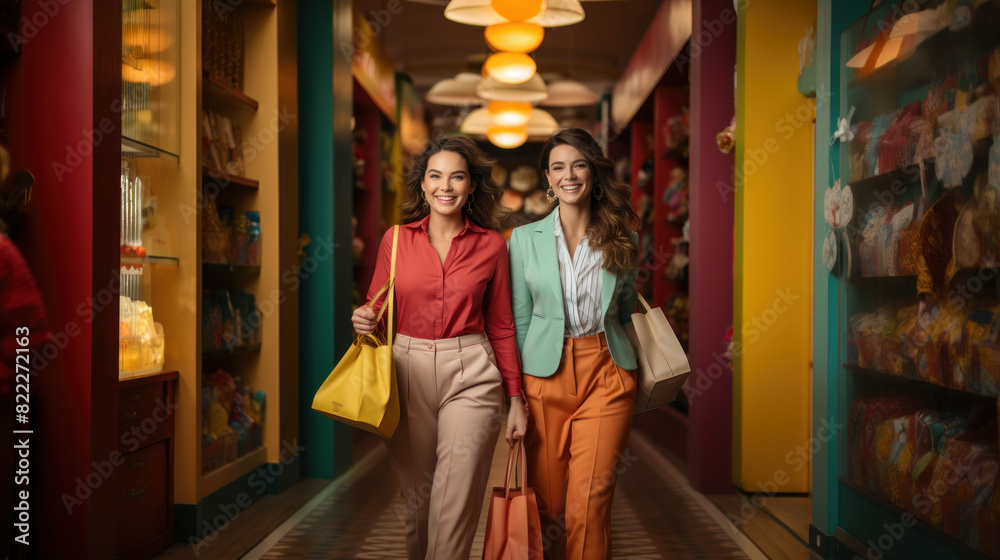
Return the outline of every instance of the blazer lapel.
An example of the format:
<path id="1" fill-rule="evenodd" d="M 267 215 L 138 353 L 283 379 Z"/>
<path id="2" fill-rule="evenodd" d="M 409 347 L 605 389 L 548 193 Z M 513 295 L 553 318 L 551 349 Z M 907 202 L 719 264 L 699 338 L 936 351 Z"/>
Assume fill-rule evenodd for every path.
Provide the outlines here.
<path id="1" fill-rule="evenodd" d="M 539 261 L 539 268 L 547 278 L 553 291 L 558 297 L 560 306 L 559 313 L 564 305 L 556 242 L 554 231 L 555 212 L 551 212 L 547 217 L 536 222 L 535 232 L 533 239 Z"/>
<path id="2" fill-rule="evenodd" d="M 617 275 L 610 272 L 603 268 L 601 269 L 602 295 L 602 310 L 606 315 L 608 311 L 616 288 L 617 279 Z"/>

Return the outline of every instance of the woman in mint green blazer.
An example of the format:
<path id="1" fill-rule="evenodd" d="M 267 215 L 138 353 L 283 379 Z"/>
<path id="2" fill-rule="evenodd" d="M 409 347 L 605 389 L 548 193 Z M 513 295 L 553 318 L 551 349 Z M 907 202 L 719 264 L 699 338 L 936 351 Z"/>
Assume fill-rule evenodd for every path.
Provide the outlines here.
<path id="1" fill-rule="evenodd" d="M 634 408 L 636 356 L 622 325 L 630 321 L 637 304 L 636 281 L 637 237 L 633 230 L 639 221 L 630 204 L 631 187 L 616 180 L 612 161 L 604 156 L 592 137 L 580 128 L 558 131 L 543 146 L 540 164 L 548 186 L 548 197 L 560 203 L 546 219 L 513 230 L 509 250 L 516 342 L 522 358 L 523 386 L 530 412 L 527 436 L 529 482 L 538 496 L 547 556 L 553 559 L 611 559 L 610 510 L 616 479 L 616 458 L 626 446 Z"/>

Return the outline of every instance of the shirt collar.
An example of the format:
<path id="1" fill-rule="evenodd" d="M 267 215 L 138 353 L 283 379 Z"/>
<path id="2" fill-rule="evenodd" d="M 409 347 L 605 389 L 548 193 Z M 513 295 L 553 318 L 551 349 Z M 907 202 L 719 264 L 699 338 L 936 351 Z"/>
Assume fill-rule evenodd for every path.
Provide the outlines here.
<path id="1" fill-rule="evenodd" d="M 412 229 L 421 229 L 424 233 L 428 233 L 429 214 L 423 218 L 423 219 L 403 225 L 402 227 L 406 227 Z M 487 230 L 477 225 L 468 218 L 468 216 L 464 216 L 464 229 L 458 234 L 461 235 L 467 231 L 471 231 L 477 233 L 485 233 Z"/>

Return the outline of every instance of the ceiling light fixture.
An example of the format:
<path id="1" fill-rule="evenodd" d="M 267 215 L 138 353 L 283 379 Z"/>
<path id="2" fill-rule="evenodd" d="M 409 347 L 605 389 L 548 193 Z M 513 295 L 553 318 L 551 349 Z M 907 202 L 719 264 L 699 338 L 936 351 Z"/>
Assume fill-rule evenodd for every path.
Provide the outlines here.
<path id="1" fill-rule="evenodd" d="M 527 53 L 536 50 L 544 40 L 544 28 L 537 24 L 525 22 L 515 22 L 502 23 L 487 26 L 484 33 L 486 42 L 492 50 L 519 53 Z"/>
<path id="2" fill-rule="evenodd" d="M 543 9 L 543 0 L 491 0 L 491 6 L 500 16 L 512 22 L 523 22 L 537 16 Z"/>
<path id="3" fill-rule="evenodd" d="M 550 83 L 548 86 L 549 97 L 538 104 L 549 107 L 573 107 L 595 105 L 601 100 L 599 96 L 582 83 L 572 80 L 558 80 Z"/>
<path id="4" fill-rule="evenodd" d="M 543 110 L 537 109 L 532 109 L 529 119 L 524 126 L 531 138 L 546 138 L 559 129 L 559 125 L 551 114 Z M 473 135 L 486 135 L 491 127 L 495 126 L 487 108 L 479 108 L 470 112 L 463 121 L 459 129 L 461 133 Z"/>
<path id="5" fill-rule="evenodd" d="M 521 84 L 526 82 L 535 75 L 537 68 L 533 59 L 528 55 L 521 53 L 514 53 L 502 52 L 493 54 L 484 62 L 483 69 L 485 74 L 502 83 L 511 84 Z"/>
<path id="6" fill-rule="evenodd" d="M 445 8 L 445 17 L 449 20 L 464 24 L 480 26 L 487 26 L 510 21 L 497 13 L 490 0 L 451 0 Z M 541 12 L 526 21 L 546 27 L 558 27 L 570 25 L 583 21 L 585 14 L 582 6 L 578 0 L 547 0 Z"/>
<path id="7" fill-rule="evenodd" d="M 488 106 L 488 111 L 493 123 L 502 126 L 524 126 L 528 121 L 533 108 L 530 103 L 497 101 L 493 101 Z"/>
<path id="8" fill-rule="evenodd" d="M 494 125 L 488 129 L 486 135 L 490 142 L 499 147 L 507 149 L 515 148 L 524 144 L 528 138 L 528 132 L 524 126 L 514 127 L 498 126 Z"/>
<path id="9" fill-rule="evenodd" d="M 454 77 L 442 80 L 434 84 L 425 96 L 426 101 L 430 103 L 445 105 L 470 106 L 480 105 L 481 101 L 476 91 L 482 77 L 477 73 L 463 72 Z"/>
<path id="10" fill-rule="evenodd" d="M 545 83 L 537 73 L 522 84 L 505 84 L 491 77 L 486 77 L 481 80 L 476 88 L 476 95 L 480 98 L 492 101 L 506 101 L 534 103 L 546 99 L 548 95 Z"/>

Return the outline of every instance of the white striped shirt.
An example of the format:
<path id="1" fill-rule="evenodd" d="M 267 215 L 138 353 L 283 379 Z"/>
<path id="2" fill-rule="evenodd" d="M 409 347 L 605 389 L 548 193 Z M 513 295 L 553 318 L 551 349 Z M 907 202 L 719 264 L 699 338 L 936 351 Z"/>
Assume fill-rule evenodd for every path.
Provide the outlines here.
<path id="1" fill-rule="evenodd" d="M 565 337 L 575 337 L 590 336 L 604 332 L 604 314 L 601 303 L 602 283 L 601 269 L 603 253 L 599 251 L 592 251 L 589 245 L 589 240 L 585 235 L 578 243 L 573 257 L 570 256 L 567 242 L 560 220 L 558 205 L 554 210 L 555 216 L 555 232 L 559 268 L 563 293 L 565 317 Z"/>

